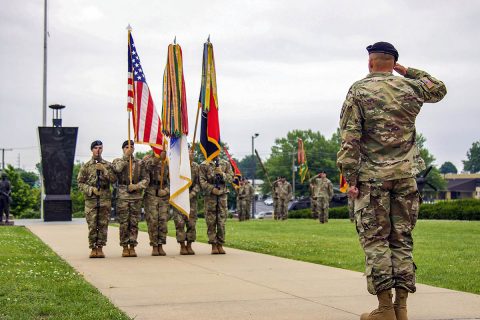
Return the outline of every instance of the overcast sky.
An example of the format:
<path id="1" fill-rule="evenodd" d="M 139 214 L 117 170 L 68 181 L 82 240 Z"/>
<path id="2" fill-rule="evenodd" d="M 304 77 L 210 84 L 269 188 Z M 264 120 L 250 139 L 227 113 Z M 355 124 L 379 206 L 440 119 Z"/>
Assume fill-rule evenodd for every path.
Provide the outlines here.
<path id="1" fill-rule="evenodd" d="M 229 144 L 233 155 L 240 159 L 251 152 L 251 135 L 259 132 L 255 145 L 263 158 L 268 157 L 275 138 L 285 136 L 291 129 L 312 129 L 330 137 L 338 126 L 340 108 L 350 85 L 368 74 L 366 46 L 378 41 L 390 41 L 400 52 L 399 63 L 424 70 L 445 82 L 448 92 L 444 100 L 436 104 L 425 104 L 417 120 L 417 131 L 426 137 L 428 148 L 440 164 L 451 160 L 460 171 L 467 151 L 474 141 L 480 140 L 480 107 L 478 103 L 480 76 L 480 56 L 479 31 L 480 1 L 318 1 L 203 1 L 49 0 L 48 79 L 47 105 L 58 103 L 68 106 L 63 113 L 63 126 L 79 126 L 76 159 L 85 162 L 90 156 L 89 144 L 96 139 L 104 141 L 104 157 L 109 161 L 121 154 L 121 145 L 127 136 L 127 24 L 131 24 L 137 50 L 158 111 L 161 112 L 162 77 L 167 55 L 167 47 L 176 35 L 183 52 L 191 137 L 200 87 L 203 44 L 210 33 L 215 53 L 220 114 L 221 139 Z M 5 153 L 5 162 L 31 171 L 39 160 L 37 129 L 42 121 L 43 37 L 43 0 L 2 1 L 0 16 L 0 61 L 4 76 L 0 78 L 0 148 L 14 148 Z M 51 126 L 51 112 L 48 112 L 47 125 Z"/>

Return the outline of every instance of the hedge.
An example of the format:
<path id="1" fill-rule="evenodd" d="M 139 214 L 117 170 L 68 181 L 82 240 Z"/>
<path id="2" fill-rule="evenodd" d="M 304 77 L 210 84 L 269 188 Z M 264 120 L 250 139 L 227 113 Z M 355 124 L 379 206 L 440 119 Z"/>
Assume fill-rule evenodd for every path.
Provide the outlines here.
<path id="1" fill-rule="evenodd" d="M 441 201 L 431 204 L 425 203 L 420 206 L 419 219 L 453 220 L 480 220 L 480 200 L 474 199 L 464 199 L 460 200 Z M 342 207 L 329 208 L 329 218 L 336 219 L 348 219 L 348 209 L 347 205 Z M 294 219 L 307 219 L 312 218 L 311 208 L 299 210 L 289 211 L 288 217 Z"/>

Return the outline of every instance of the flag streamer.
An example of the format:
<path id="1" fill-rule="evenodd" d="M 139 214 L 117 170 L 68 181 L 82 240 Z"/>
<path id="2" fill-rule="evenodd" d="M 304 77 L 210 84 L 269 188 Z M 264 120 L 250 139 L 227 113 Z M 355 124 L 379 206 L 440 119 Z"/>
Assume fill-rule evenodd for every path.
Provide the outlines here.
<path id="1" fill-rule="evenodd" d="M 233 187 L 237 190 L 240 186 L 240 181 L 242 177 L 241 171 L 240 170 L 237 165 L 235 161 L 230 155 L 227 149 L 224 146 L 224 151 L 227 156 L 232 167 L 234 172 L 234 177 L 232 183 Z"/>
<path id="2" fill-rule="evenodd" d="M 339 182 L 340 180 L 340 184 L 339 188 L 342 193 L 344 193 L 348 191 L 349 186 L 345 178 L 342 173 L 340 173 L 340 177 Z"/>
<path id="3" fill-rule="evenodd" d="M 298 143 L 298 157 L 299 171 L 299 175 L 301 179 L 301 183 L 303 183 L 307 175 L 308 171 L 308 167 L 306 158 L 306 154 L 304 148 L 303 140 L 299 137 L 297 141 Z"/>

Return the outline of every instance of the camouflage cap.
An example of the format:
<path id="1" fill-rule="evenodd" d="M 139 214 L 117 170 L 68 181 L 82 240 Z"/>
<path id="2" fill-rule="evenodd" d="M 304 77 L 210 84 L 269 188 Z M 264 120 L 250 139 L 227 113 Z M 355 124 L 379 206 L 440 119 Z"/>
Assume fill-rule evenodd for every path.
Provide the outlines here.
<path id="1" fill-rule="evenodd" d="M 395 58 L 395 62 L 398 61 L 399 55 L 399 54 L 395 47 L 391 44 L 387 42 L 378 42 L 368 46 L 366 48 L 369 54 L 372 53 L 382 53 L 391 55 Z"/>

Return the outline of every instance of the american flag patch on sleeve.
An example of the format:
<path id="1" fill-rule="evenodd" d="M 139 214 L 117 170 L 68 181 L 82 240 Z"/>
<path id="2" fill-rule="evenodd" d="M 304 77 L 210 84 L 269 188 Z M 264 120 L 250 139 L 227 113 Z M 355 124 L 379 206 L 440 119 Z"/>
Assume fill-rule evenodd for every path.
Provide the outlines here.
<path id="1" fill-rule="evenodd" d="M 434 85 L 434 83 L 429 79 L 425 77 L 423 78 L 421 78 L 420 81 L 421 81 L 426 85 L 428 89 L 431 89 Z"/>

